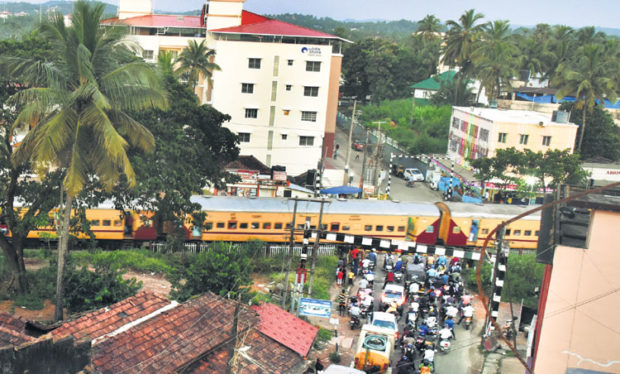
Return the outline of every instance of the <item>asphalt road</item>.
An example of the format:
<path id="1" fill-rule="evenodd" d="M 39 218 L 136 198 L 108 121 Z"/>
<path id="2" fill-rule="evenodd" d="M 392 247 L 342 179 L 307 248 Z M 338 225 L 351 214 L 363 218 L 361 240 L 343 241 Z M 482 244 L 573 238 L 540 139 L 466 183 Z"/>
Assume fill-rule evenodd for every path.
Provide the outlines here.
<path id="1" fill-rule="evenodd" d="M 481 340 L 481 334 L 483 322 L 479 319 L 474 318 L 474 322 L 471 329 L 467 330 L 458 325 L 455 328 L 456 339 L 451 340 L 452 345 L 449 352 L 445 353 L 437 352 L 435 356 L 435 374 L 467 374 L 480 373 L 483 361 L 483 357 L 480 353 L 478 348 Z M 375 309 L 378 310 L 379 306 L 378 298 L 382 291 L 385 275 L 382 267 L 386 256 L 381 254 L 378 258 L 378 263 L 376 267 L 376 278 L 374 283 L 373 294 L 375 297 Z M 392 363 L 393 369 L 402 356 L 401 351 L 396 349 L 392 357 Z M 399 331 L 402 333 L 406 320 L 406 308 L 399 322 Z M 476 304 L 478 299 L 474 299 L 474 305 L 478 311 L 482 306 Z M 396 373 L 395 368 L 392 373 Z"/>

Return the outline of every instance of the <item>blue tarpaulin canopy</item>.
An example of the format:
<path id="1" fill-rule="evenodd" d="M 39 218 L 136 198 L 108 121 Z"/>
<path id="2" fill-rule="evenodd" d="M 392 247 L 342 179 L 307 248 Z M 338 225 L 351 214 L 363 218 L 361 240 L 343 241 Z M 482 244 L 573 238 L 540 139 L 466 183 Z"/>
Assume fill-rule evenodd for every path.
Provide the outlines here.
<path id="1" fill-rule="evenodd" d="M 325 194 L 356 194 L 361 192 L 361 189 L 356 187 L 350 186 L 337 186 L 339 187 L 334 187 L 321 190 L 320 193 Z"/>

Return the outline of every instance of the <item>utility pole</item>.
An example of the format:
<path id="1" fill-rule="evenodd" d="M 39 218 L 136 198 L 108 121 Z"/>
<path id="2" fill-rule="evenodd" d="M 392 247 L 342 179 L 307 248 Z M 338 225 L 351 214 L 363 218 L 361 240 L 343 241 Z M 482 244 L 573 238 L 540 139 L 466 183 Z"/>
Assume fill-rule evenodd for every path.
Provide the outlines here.
<path id="1" fill-rule="evenodd" d="M 287 266 L 285 280 L 285 290 L 284 294 L 282 298 L 282 302 L 281 304 L 282 308 L 286 310 L 286 300 L 289 290 L 289 278 L 292 259 L 293 255 L 294 239 L 294 234 L 296 218 L 297 207 L 298 199 L 294 199 L 294 206 L 293 215 L 290 232 L 289 251 L 287 262 Z"/>
<path id="2" fill-rule="evenodd" d="M 502 260 L 502 256 L 508 257 L 506 252 L 510 249 L 505 247 L 504 238 L 506 228 L 503 225 L 497 233 L 496 246 L 497 247 L 495 261 L 493 269 L 492 278 L 493 293 L 491 297 L 488 301 L 488 308 L 489 312 L 486 316 L 485 323 L 483 331 L 483 335 L 489 335 L 491 325 L 490 320 L 491 318 L 496 319 L 497 315 L 493 315 L 498 312 L 493 307 L 493 303 L 499 303 L 499 298 L 495 301 L 497 291 L 500 298 L 503 285 L 503 275 L 505 272 L 505 261 Z M 498 273 L 501 273 L 502 286 L 497 286 Z M 504 268 L 502 270 L 499 266 L 503 264 Z"/>
<path id="3" fill-rule="evenodd" d="M 415 87 L 412 92 L 412 111 L 410 125 L 413 125 L 414 120 L 415 106 Z"/>
<path id="4" fill-rule="evenodd" d="M 328 200 L 321 200 L 320 202 L 321 204 L 318 224 L 317 229 L 317 236 L 312 248 L 312 252 L 311 256 L 312 258 L 310 275 L 308 291 L 308 295 L 311 296 L 312 293 L 313 283 L 316 261 L 320 238 L 322 231 L 322 219 L 323 215 L 324 205 Z"/>
<path id="5" fill-rule="evenodd" d="M 229 349 L 229 354 L 230 360 L 226 368 L 226 374 L 232 374 L 232 365 L 234 361 L 233 358 L 234 358 L 235 350 L 237 343 L 238 319 L 240 311 L 240 306 L 241 294 L 239 291 L 237 300 L 235 304 L 233 319 L 233 324 L 231 333 L 232 337 L 232 341 L 231 345 Z"/>
<path id="6" fill-rule="evenodd" d="M 349 131 L 348 146 L 346 155 L 345 172 L 343 185 L 348 185 L 349 175 L 350 155 L 351 153 L 352 135 L 355 124 L 356 110 L 357 99 L 354 102 L 353 110 L 351 118 L 351 123 Z"/>
<path id="7" fill-rule="evenodd" d="M 360 182 L 359 187 L 361 191 L 357 198 L 361 199 L 362 198 L 364 193 L 363 186 L 365 175 L 366 170 L 367 152 L 369 136 L 369 131 L 366 127 L 366 135 L 364 147 L 364 151 L 362 165 L 362 170 L 360 178 Z"/>
<path id="8" fill-rule="evenodd" d="M 376 148 L 375 155 L 375 169 L 374 173 L 373 184 L 375 187 L 375 193 L 378 197 L 379 185 L 378 187 L 379 174 L 378 176 L 380 161 L 380 155 L 382 146 L 381 137 L 381 125 L 388 122 L 384 121 L 376 121 L 372 123 L 374 123 L 378 124 L 378 135 Z"/>

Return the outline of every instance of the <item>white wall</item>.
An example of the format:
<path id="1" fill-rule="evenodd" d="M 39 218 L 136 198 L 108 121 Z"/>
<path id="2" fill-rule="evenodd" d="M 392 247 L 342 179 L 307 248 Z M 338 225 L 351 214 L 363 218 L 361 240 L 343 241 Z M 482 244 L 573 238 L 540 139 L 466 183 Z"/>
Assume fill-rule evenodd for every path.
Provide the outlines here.
<path id="1" fill-rule="evenodd" d="M 124 19 L 143 15 L 152 14 L 153 12 L 152 0 L 119 0 L 118 16 L 120 20 Z"/>
<path id="2" fill-rule="evenodd" d="M 269 166 L 276 165 L 286 165 L 288 174 L 297 175 L 309 169 L 315 168 L 320 157 L 325 126 L 331 56 L 331 47 L 296 44 L 287 44 L 228 41 L 218 40 L 208 46 L 216 50 L 215 62 L 223 69 L 213 74 L 213 96 L 211 104 L 221 112 L 231 115 L 231 122 L 224 125 L 236 133 L 249 131 L 252 140 L 248 143 L 240 143 L 241 154 L 254 156 Z M 301 121 L 301 111 L 317 111 L 316 122 Z M 320 72 L 306 72 L 306 61 L 321 61 Z M 304 97 L 304 86 L 319 87 L 318 97 Z M 299 136 L 314 136 L 314 146 L 299 146 Z M 249 58 L 261 58 L 261 69 L 248 69 Z M 258 108 L 258 118 L 254 119 L 245 118 L 245 108 Z M 254 94 L 241 93 L 242 83 L 254 83 Z M 273 127 L 269 127 L 271 106 L 275 107 Z M 277 81 L 276 99 L 272 102 L 272 83 Z M 272 150 L 268 149 L 269 131 L 273 131 Z M 310 56 L 310 51 L 301 50 L 305 48 L 318 48 L 314 56 Z M 280 57 L 275 72 L 275 56 Z M 286 85 L 291 85 L 291 91 L 286 91 Z M 288 66 L 288 60 L 293 60 L 292 66 Z M 290 112 L 285 116 L 285 110 Z"/>
<path id="3" fill-rule="evenodd" d="M 238 26 L 241 24 L 241 16 L 243 8 L 243 1 L 233 2 L 235 1 L 226 1 L 222 2 L 214 0 L 209 1 L 209 9 L 206 26 L 208 30 L 218 29 L 222 28 Z"/>

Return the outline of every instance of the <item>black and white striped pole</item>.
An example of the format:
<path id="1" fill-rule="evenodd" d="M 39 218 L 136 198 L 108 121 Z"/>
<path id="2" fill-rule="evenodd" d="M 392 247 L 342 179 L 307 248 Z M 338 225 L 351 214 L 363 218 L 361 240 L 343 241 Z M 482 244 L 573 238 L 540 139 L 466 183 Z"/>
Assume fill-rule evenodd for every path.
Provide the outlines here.
<path id="1" fill-rule="evenodd" d="M 395 156 L 394 153 L 390 153 L 390 159 L 388 173 L 387 172 L 388 176 L 387 186 L 386 190 L 387 198 L 390 199 L 391 183 L 391 177 L 393 166 L 393 160 Z"/>
<path id="2" fill-rule="evenodd" d="M 506 271 L 506 267 L 509 250 L 509 246 L 504 242 L 505 228 L 504 226 L 498 231 L 497 236 L 496 245 L 497 249 L 492 280 L 493 290 L 491 299 L 489 301 L 489 315 L 487 315 L 485 326 L 485 335 L 488 336 L 492 330 L 492 320 L 496 322 L 499 315 L 499 312 L 501 300 L 501 295 L 504 285 Z"/>
<path id="3" fill-rule="evenodd" d="M 320 162 L 319 165 L 315 174 L 315 180 L 314 197 L 318 197 L 320 194 L 322 180 L 322 165 Z"/>

